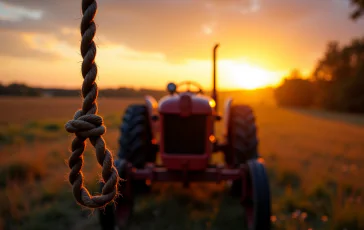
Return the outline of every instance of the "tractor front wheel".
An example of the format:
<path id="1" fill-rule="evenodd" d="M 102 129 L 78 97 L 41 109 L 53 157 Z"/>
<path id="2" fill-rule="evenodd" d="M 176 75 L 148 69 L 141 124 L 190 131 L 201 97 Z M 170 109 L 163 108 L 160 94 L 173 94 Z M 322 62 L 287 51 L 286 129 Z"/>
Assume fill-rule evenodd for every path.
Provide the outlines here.
<path id="1" fill-rule="evenodd" d="M 143 168 L 146 163 L 155 161 L 158 149 L 157 146 L 152 143 L 152 132 L 147 109 L 145 105 L 131 105 L 126 110 L 122 119 L 121 132 L 121 136 L 119 140 L 119 144 L 120 148 L 118 154 L 118 158 L 115 162 L 121 178 L 126 179 L 127 167 L 126 163 L 131 163 L 133 167 L 139 168 Z M 105 207 L 105 210 L 100 210 L 100 223 L 103 230 L 114 230 L 115 225 L 119 227 L 119 229 L 124 229 L 128 224 L 133 212 L 134 200 L 134 195 L 142 193 L 149 192 L 150 186 L 146 184 L 146 180 L 135 180 L 128 182 L 121 182 L 121 192 L 122 196 L 119 197 L 115 205 L 111 204 Z M 132 192 L 132 194 L 124 195 L 125 194 L 127 183 L 129 187 L 127 189 Z"/>
<path id="2" fill-rule="evenodd" d="M 241 202 L 245 212 L 245 219 L 249 230 L 271 229 L 271 199 L 269 183 L 267 173 L 263 161 L 259 159 L 257 160 L 253 159 L 248 161 L 246 165 L 246 176 L 244 182 L 244 198 Z"/>

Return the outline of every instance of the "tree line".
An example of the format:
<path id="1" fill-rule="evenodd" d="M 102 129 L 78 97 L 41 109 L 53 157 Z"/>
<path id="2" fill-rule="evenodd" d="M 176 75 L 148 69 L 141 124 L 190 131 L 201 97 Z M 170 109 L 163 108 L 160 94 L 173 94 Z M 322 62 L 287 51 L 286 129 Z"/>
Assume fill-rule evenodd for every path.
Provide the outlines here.
<path id="1" fill-rule="evenodd" d="M 39 97 L 43 96 L 48 97 L 77 97 L 81 96 L 79 89 L 70 89 L 50 88 L 46 88 L 32 87 L 25 85 L 27 84 L 14 83 L 6 85 L 0 83 L 0 96 L 28 96 Z M 133 98 L 142 97 L 145 95 L 150 95 L 156 98 L 160 98 L 165 95 L 166 95 L 166 91 L 161 90 L 145 89 L 138 89 L 122 87 L 115 89 L 99 89 L 99 97 L 112 97 Z"/>
<path id="2" fill-rule="evenodd" d="M 338 111 L 358 113 L 364 113 L 364 37 L 360 39 L 353 39 L 350 44 L 340 47 L 338 42 L 329 42 L 323 57 L 319 60 L 310 76 L 303 76 L 297 68 L 291 72 L 289 76 L 285 77 L 284 81 L 275 91 L 275 95 L 278 105 L 285 106 L 314 107 Z"/>
<path id="3" fill-rule="evenodd" d="M 303 76 L 299 70 L 295 69 L 286 77 L 281 85 L 275 89 L 275 96 L 277 104 L 281 106 L 310 107 L 320 108 L 337 111 L 357 113 L 364 113 L 364 37 L 353 39 L 350 43 L 340 47 L 339 42 L 333 41 L 329 42 L 323 55 L 314 68 L 313 72 L 308 76 Z M 352 20 L 356 20 L 364 15 L 364 0 L 349 0 L 356 7 L 350 16 Z"/>
<path id="4" fill-rule="evenodd" d="M 297 68 L 291 72 L 289 76 L 285 77 L 283 83 L 275 89 L 275 95 L 278 105 L 285 106 L 314 107 L 338 111 L 358 113 L 364 113 L 364 37 L 360 39 L 353 39 L 350 44 L 340 47 L 338 42 L 329 42 L 323 56 L 318 62 L 310 76 L 303 76 Z"/>

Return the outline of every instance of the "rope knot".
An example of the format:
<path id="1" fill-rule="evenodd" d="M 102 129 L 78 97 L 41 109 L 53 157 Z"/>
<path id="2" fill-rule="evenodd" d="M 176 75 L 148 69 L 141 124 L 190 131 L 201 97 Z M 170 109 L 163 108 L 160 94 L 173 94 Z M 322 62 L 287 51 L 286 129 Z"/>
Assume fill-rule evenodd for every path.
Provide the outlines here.
<path id="1" fill-rule="evenodd" d="M 82 67 L 82 75 L 84 79 L 82 87 L 82 95 L 83 99 L 82 110 L 78 110 L 75 114 L 73 120 L 68 121 L 65 125 L 65 129 L 71 133 L 75 133 L 76 135 L 72 143 L 72 154 L 68 161 L 71 171 L 69 175 L 69 181 L 72 185 L 73 194 L 77 202 L 82 205 L 91 208 L 99 208 L 103 207 L 116 198 L 118 191 L 118 187 L 119 177 L 118 172 L 114 165 L 113 157 L 110 151 L 106 148 L 106 144 L 102 136 L 106 131 L 102 117 L 96 115 L 97 111 L 97 105 L 96 101 L 98 94 L 97 84 L 95 82 L 97 74 L 97 67 L 95 62 L 96 50 L 96 46 L 93 40 L 96 32 L 96 26 L 94 20 L 97 10 L 97 4 L 96 0 L 82 0 L 82 9 L 83 15 L 81 25 L 81 33 L 82 37 L 81 46 L 81 54 L 83 58 Z M 89 139 L 92 144 L 95 148 L 97 161 L 102 167 L 102 180 L 105 184 L 101 195 L 92 196 L 84 186 L 83 182 L 84 180 L 82 171 L 83 161 L 83 155 L 86 145 L 84 140 Z"/>
<path id="2" fill-rule="evenodd" d="M 68 121 L 65 126 L 65 128 L 68 132 L 73 133 L 74 133 L 78 136 L 86 139 L 92 137 L 96 137 L 101 136 L 106 132 L 106 128 L 103 123 L 103 118 L 95 114 L 88 114 L 86 115 L 82 115 L 78 117 L 77 116 L 72 120 Z"/>

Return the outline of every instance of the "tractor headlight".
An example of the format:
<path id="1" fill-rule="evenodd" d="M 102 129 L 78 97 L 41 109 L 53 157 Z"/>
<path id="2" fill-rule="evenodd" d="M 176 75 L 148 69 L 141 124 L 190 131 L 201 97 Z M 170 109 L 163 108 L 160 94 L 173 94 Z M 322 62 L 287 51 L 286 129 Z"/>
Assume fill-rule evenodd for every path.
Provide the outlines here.
<path id="1" fill-rule="evenodd" d="M 216 106 L 216 102 L 212 99 L 209 101 L 209 105 L 213 108 Z"/>

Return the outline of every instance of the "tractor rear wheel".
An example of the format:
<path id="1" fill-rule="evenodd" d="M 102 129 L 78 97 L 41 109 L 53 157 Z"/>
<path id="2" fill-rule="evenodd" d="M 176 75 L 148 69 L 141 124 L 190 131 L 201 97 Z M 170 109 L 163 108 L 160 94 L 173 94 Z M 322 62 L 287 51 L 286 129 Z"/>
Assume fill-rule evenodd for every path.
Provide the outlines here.
<path id="1" fill-rule="evenodd" d="M 121 133 L 119 140 L 119 147 L 118 158 L 115 162 L 115 166 L 117 167 L 121 178 L 125 179 L 127 167 L 126 163 L 130 163 L 137 168 L 143 168 L 147 162 L 155 162 L 158 149 L 157 146 L 152 143 L 152 134 L 151 125 L 149 121 L 147 109 L 145 105 L 130 105 L 126 110 L 122 118 Z M 102 230 L 114 230 L 114 226 L 117 225 L 120 229 L 124 229 L 128 223 L 133 211 L 134 201 L 134 195 L 151 191 L 150 190 L 150 186 L 146 184 L 146 180 L 135 180 L 130 183 L 132 192 L 131 196 L 123 196 L 119 197 L 115 204 L 110 204 L 105 207 L 105 210 L 100 210 L 99 217 Z M 125 187 L 127 182 L 121 182 L 121 189 L 120 193 L 124 194 Z"/>
<path id="2" fill-rule="evenodd" d="M 237 167 L 241 164 L 245 163 L 249 160 L 258 158 L 258 147 L 257 128 L 255 122 L 255 117 L 253 111 L 251 107 L 246 105 L 235 105 L 231 107 L 228 128 L 228 139 L 229 147 L 225 154 L 226 163 L 232 167 Z M 232 195 L 237 196 L 241 195 L 242 184 L 242 180 L 235 180 L 232 184 L 231 191 Z"/>

